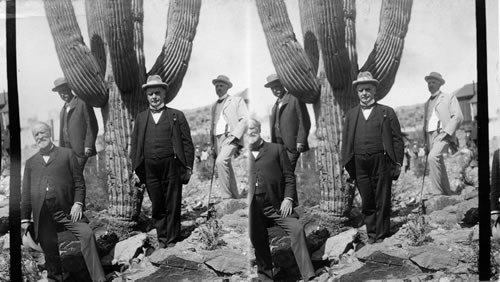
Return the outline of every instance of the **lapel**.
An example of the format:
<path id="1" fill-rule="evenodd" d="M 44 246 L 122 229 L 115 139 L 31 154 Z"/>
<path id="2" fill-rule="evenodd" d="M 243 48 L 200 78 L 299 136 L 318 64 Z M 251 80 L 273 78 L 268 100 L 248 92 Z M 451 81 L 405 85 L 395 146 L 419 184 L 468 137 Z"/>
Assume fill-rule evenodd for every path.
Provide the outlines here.
<path id="1" fill-rule="evenodd" d="M 290 98 L 289 94 L 290 95 L 292 94 L 286 93 L 282 100 L 282 105 L 279 109 L 279 114 L 280 116 L 282 112 L 288 103 L 289 103 Z"/>
<path id="2" fill-rule="evenodd" d="M 354 140 L 355 129 L 357 125 L 359 115 L 362 114 L 360 105 L 359 104 L 355 107 L 357 108 L 349 113 L 353 116 L 349 117 L 348 116 L 348 120 L 352 120 L 355 122 L 348 128 L 349 130 L 350 140 Z"/>
<path id="3" fill-rule="evenodd" d="M 437 98 L 435 99 L 437 99 L 435 104 L 434 109 L 437 109 L 439 104 L 443 101 L 444 97 L 444 93 L 442 91 Z M 436 111 L 437 113 L 437 110 Z"/>
<path id="4" fill-rule="evenodd" d="M 223 106 L 221 112 L 224 116 L 224 113 L 226 109 L 230 103 L 232 98 L 232 96 L 228 95 L 228 96 L 223 103 Z"/>
<path id="5" fill-rule="evenodd" d="M 46 164 L 46 166 L 50 165 L 56 158 L 58 154 L 57 146 L 56 148 L 54 144 L 54 147 L 52 151 L 50 153 L 49 158 Z"/>
<path id="6" fill-rule="evenodd" d="M 69 117 L 74 109 L 75 109 L 78 102 L 78 98 L 79 97 L 75 96 L 73 98 L 67 106 L 68 110 L 67 111 L 68 115 L 67 113 L 68 119 Z"/>
<path id="7" fill-rule="evenodd" d="M 163 117 L 161 118 L 166 118 L 168 123 L 169 123 L 171 135 L 171 138 L 173 134 L 174 136 L 175 125 L 177 121 L 177 117 L 174 114 L 170 108 L 166 107 L 164 114 L 165 117 L 161 116 Z"/>
<path id="8" fill-rule="evenodd" d="M 266 153 L 268 149 L 268 145 L 267 142 L 263 141 L 263 143 L 256 158 L 255 159 L 256 161 L 262 157 Z"/>

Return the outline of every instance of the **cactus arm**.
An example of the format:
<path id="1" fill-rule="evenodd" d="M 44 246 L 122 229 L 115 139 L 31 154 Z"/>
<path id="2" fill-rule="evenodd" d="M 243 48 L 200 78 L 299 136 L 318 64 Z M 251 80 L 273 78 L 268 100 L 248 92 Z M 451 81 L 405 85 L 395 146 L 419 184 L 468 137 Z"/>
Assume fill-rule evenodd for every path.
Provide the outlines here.
<path id="1" fill-rule="evenodd" d="M 44 5 L 49 25 L 55 45 L 60 64 L 63 72 L 70 86 L 77 96 L 89 104 L 95 107 L 102 107 L 106 104 L 108 97 L 106 86 L 102 77 L 99 65 L 91 53 L 89 48 L 85 45 L 76 18 L 72 4 L 70 0 L 44 0 Z"/>
<path id="2" fill-rule="evenodd" d="M 124 94 L 131 92 L 137 85 L 138 70 L 137 59 L 134 47 L 134 29 L 132 13 L 132 0 L 108 0 L 106 3 L 107 15 L 105 19 L 107 30 L 106 29 L 111 62 L 115 83 L 122 92 Z"/>
<path id="3" fill-rule="evenodd" d="M 320 56 L 318 41 L 316 34 L 316 26 L 314 6 L 314 0 L 299 0 L 299 9 L 300 15 L 301 25 L 304 41 L 304 50 L 309 59 L 313 67 L 314 73 L 317 73 Z"/>
<path id="4" fill-rule="evenodd" d="M 340 0 L 328 1 L 330 0 L 321 0 L 314 3 L 315 7 L 317 24 L 317 32 L 325 67 L 326 74 L 333 90 L 349 88 L 352 82 L 352 76 L 350 59 L 348 50 L 345 43 L 346 35 L 346 29 L 344 5 L 344 1 Z"/>
<path id="5" fill-rule="evenodd" d="M 170 86 L 166 98 L 166 103 L 170 102 L 177 94 L 182 84 L 182 81 L 186 72 L 192 49 L 193 41 L 198 23 L 201 4 L 201 0 L 171 0 L 169 4 L 166 37 L 162 50 L 155 63 L 148 74 L 159 74 L 165 82 Z"/>
<path id="6" fill-rule="evenodd" d="M 285 87 L 296 97 L 301 101 L 307 103 L 313 103 L 317 101 L 320 93 L 319 85 L 316 78 L 316 74 L 314 66 L 309 60 L 305 52 L 297 41 L 283 0 L 270 1 L 264 0 L 256 0 L 259 17 L 263 27 L 271 57 L 277 73 Z"/>
<path id="7" fill-rule="evenodd" d="M 377 87 L 376 100 L 379 100 L 385 97 L 394 83 L 397 70 L 398 70 L 402 55 L 404 44 L 404 40 L 408 30 L 408 26 L 410 19 L 413 0 L 384 0 L 382 4 L 380 15 L 380 25 L 378 35 L 374 47 L 365 63 L 360 71 L 370 71 L 379 81 L 379 86 Z"/>
<path id="8" fill-rule="evenodd" d="M 101 72 L 101 76 L 104 77 L 106 69 L 106 44 L 105 23 L 104 21 L 105 17 L 105 13 L 104 0 L 85 0 L 85 8 L 87 21 L 87 25 L 90 42 L 89 42 L 91 51 L 99 66 Z"/>

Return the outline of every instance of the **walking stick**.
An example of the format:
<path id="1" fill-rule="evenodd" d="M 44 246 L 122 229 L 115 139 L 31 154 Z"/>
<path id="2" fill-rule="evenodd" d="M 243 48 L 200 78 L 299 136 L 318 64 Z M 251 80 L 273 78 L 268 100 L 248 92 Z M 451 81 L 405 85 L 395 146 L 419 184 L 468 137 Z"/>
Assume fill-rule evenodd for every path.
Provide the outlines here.
<path id="1" fill-rule="evenodd" d="M 216 158 L 214 157 L 213 165 L 212 167 L 211 178 L 209 190 L 207 201 L 207 205 L 206 203 L 207 209 L 207 221 L 210 217 L 210 213 L 211 215 L 210 208 L 210 204 L 211 192 L 213 184 L 214 174 L 215 170 L 215 166 Z"/>
<path id="2" fill-rule="evenodd" d="M 423 194 L 425 179 L 425 178 L 428 162 L 428 154 L 426 154 L 425 157 L 424 171 L 423 176 L 422 185 L 420 193 L 420 205 L 419 209 L 421 213 L 421 214 L 425 214 L 425 207 L 424 202 L 422 198 Z"/>

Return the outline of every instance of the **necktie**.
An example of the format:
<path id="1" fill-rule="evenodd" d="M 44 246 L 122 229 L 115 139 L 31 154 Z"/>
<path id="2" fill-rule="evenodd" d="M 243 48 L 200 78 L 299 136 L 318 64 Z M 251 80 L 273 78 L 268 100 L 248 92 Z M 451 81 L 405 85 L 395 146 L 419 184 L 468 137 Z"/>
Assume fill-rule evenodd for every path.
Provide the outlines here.
<path id="1" fill-rule="evenodd" d="M 361 108 L 361 109 L 365 110 L 373 108 L 375 105 L 375 103 L 370 104 L 372 105 L 366 105 L 360 104 Z"/>
<path id="2" fill-rule="evenodd" d="M 249 147 L 251 151 L 259 151 L 261 147 L 262 147 L 264 142 L 260 141 L 262 142 L 259 142 L 259 144 L 250 144 Z"/>
<path id="3" fill-rule="evenodd" d="M 157 109 L 151 108 L 150 107 L 150 111 L 153 113 L 159 113 L 165 109 L 165 107 L 162 107 Z"/>
<path id="4" fill-rule="evenodd" d="M 43 156 L 50 156 L 51 150 L 52 152 L 53 147 L 49 147 L 51 148 L 46 149 L 48 148 L 44 148 L 40 149 L 40 154 Z"/>

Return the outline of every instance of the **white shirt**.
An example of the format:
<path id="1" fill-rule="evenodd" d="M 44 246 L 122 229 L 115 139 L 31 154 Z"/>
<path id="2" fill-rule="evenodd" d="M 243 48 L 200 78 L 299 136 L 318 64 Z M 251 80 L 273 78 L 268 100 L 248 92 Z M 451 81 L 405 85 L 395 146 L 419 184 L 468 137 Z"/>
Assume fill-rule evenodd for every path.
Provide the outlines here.
<path id="1" fill-rule="evenodd" d="M 159 119 L 160 119 L 163 112 L 164 112 L 165 106 L 163 103 L 160 107 L 160 108 L 164 108 L 159 112 L 155 113 L 151 112 L 153 119 L 156 125 L 158 123 Z"/>
<path id="2" fill-rule="evenodd" d="M 215 126 L 215 130 L 214 132 L 215 136 L 221 135 L 226 133 L 227 122 L 226 121 L 223 116 L 223 110 L 221 109 L 219 116 L 217 120 L 217 124 Z M 229 96 L 226 92 L 226 94 L 218 99 L 219 100 L 224 100 L 221 104 L 220 106 L 223 108 L 225 103 L 227 102 L 227 97 Z"/>

